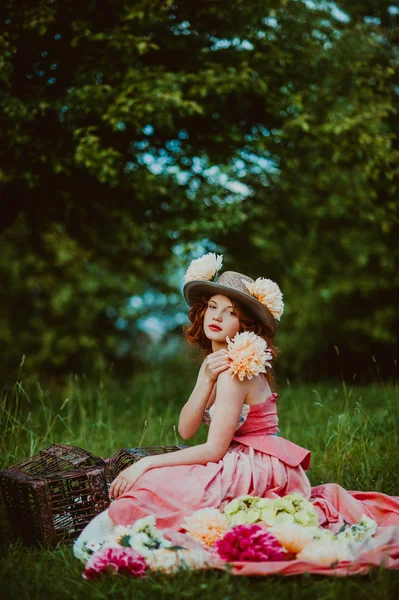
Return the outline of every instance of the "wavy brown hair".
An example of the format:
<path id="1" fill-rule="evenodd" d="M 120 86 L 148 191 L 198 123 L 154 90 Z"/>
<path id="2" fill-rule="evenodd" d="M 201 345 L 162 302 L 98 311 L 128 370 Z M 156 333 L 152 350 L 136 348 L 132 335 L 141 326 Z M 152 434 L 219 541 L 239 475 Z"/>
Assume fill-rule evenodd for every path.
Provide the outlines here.
<path id="1" fill-rule="evenodd" d="M 203 296 L 191 306 L 188 315 L 191 324 L 187 324 L 182 327 L 187 341 L 192 344 L 197 344 L 203 350 L 206 356 L 212 352 L 212 343 L 206 336 L 204 332 L 203 325 L 204 315 L 208 305 L 209 300 L 211 296 Z M 249 313 L 244 304 L 237 300 L 230 298 L 239 319 L 241 327 L 240 332 L 248 331 L 253 332 L 266 341 L 269 350 L 272 355 L 273 363 L 279 352 L 279 348 L 274 344 L 269 327 L 261 323 Z M 276 391 L 276 379 L 273 368 L 268 367 L 266 373 L 267 380 L 272 391 Z"/>

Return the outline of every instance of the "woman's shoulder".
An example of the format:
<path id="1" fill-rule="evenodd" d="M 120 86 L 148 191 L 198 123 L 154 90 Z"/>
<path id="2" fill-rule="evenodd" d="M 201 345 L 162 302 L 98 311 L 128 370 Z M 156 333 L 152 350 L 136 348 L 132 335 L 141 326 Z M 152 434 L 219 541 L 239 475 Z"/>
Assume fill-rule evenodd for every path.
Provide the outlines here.
<path id="1" fill-rule="evenodd" d="M 218 376 L 218 381 L 219 385 L 221 383 L 225 386 L 240 388 L 244 390 L 248 390 L 251 385 L 251 380 L 245 377 L 244 379 L 240 380 L 237 376 L 233 376 L 230 369 L 225 369 L 227 370 L 221 372 Z"/>
<path id="2" fill-rule="evenodd" d="M 248 381 L 248 390 L 246 402 L 255 404 L 260 403 L 260 399 L 262 398 L 266 399 L 273 393 L 270 387 L 265 373 L 260 373 L 249 380 Z"/>
<path id="3" fill-rule="evenodd" d="M 235 375 L 233 376 L 230 369 L 221 372 L 218 376 L 217 383 L 224 385 L 222 387 L 239 388 L 248 395 L 260 396 L 258 394 L 263 394 L 270 395 L 272 392 L 266 378 L 261 378 L 260 375 L 255 376 L 250 379 L 246 377 L 241 380 Z"/>

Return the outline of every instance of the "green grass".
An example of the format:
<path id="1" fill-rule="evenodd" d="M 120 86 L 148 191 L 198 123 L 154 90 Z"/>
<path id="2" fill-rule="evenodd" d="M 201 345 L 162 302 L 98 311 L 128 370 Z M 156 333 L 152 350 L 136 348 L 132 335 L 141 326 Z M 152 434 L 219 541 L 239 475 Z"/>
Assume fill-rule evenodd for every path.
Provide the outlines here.
<path id="1" fill-rule="evenodd" d="M 187 359 L 154 366 L 153 370 L 136 375 L 128 384 L 121 385 L 109 376 L 96 382 L 73 376 L 61 387 L 36 383 L 17 384 L 1 399 L 0 451 L 1 469 L 53 443 L 73 443 L 105 458 L 121 447 L 185 443 L 176 433 L 179 411 L 190 394 L 195 378 L 195 366 Z M 396 597 L 399 590 L 398 572 L 374 568 L 368 575 L 342 578 L 305 575 L 292 577 L 241 577 L 218 571 L 182 573 L 172 577 L 156 574 L 143 581 L 111 576 L 95 582 L 85 581 L 81 576 L 83 565 L 73 557 L 71 546 L 60 544 L 55 549 L 25 548 L 20 540 L 13 541 L 2 505 L 0 511 L 1 539 L 0 587 L 3 598 L 112 598 L 114 594 L 119 598 L 188 598 L 242 600 L 249 598 L 332 599 L 372 598 L 378 600 Z M 279 411 L 281 435 L 312 450 L 312 468 L 308 473 L 312 485 L 334 481 L 351 490 L 376 490 L 392 495 L 399 495 L 398 467 L 398 429 L 399 413 L 398 390 L 395 384 L 381 381 L 362 387 L 342 382 L 307 385 L 286 385 L 279 389 Z M 187 442 L 191 445 L 205 441 L 207 428 L 203 425 L 195 437 Z"/>

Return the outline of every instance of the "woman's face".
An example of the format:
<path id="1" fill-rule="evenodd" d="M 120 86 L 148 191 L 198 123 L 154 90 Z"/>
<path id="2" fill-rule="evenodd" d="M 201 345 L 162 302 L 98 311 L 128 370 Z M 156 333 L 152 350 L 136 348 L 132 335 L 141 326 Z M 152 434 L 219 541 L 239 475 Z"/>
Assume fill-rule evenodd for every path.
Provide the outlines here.
<path id="1" fill-rule="evenodd" d="M 231 340 L 241 327 L 239 319 L 230 299 L 226 296 L 218 294 L 211 297 L 208 301 L 208 305 L 205 312 L 203 326 L 206 337 L 212 341 L 222 343 L 226 343 L 227 335 Z"/>

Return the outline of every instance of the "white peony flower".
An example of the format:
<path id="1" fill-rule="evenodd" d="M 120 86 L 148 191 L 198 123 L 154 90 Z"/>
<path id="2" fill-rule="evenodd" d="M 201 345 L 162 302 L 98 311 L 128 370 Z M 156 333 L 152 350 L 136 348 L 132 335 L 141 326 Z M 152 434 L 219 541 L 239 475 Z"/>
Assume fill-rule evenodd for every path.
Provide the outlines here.
<path id="1" fill-rule="evenodd" d="M 116 525 L 115 528 L 114 535 L 115 539 L 119 539 L 125 536 L 131 536 L 133 533 L 133 524 L 129 524 L 131 525 Z"/>
<path id="2" fill-rule="evenodd" d="M 74 543 L 73 550 L 74 556 L 84 563 L 96 552 L 103 547 L 107 540 L 114 535 L 115 525 L 109 516 L 108 508 L 94 517 L 81 532 Z"/>
<path id="3" fill-rule="evenodd" d="M 241 381 L 246 377 L 250 380 L 254 376 L 260 373 L 266 373 L 266 366 L 272 367 L 268 360 L 272 360 L 272 355 L 269 350 L 265 340 L 253 332 L 246 331 L 241 333 L 237 332 L 232 341 L 228 336 L 226 339 L 228 343 L 228 351 L 227 355 L 230 360 L 230 369 L 232 376 L 237 375 Z"/>
<path id="4" fill-rule="evenodd" d="M 323 538 L 325 539 L 315 539 L 311 541 L 297 554 L 297 559 L 313 562 L 320 565 L 327 566 L 331 566 L 335 563 L 341 561 L 350 561 L 354 559 L 354 554 L 350 549 L 348 544 L 345 544 L 335 539 Z"/>
<path id="5" fill-rule="evenodd" d="M 180 569 L 194 569 L 192 570 L 204 569 L 211 565 L 211 556 L 204 550 L 179 548 L 181 549 L 161 549 L 155 550 L 145 559 L 151 571 L 160 571 L 169 574 L 174 574 Z"/>
<path id="6" fill-rule="evenodd" d="M 163 537 L 162 531 L 158 530 L 155 526 L 156 520 L 154 515 L 150 515 L 125 526 L 121 525 L 116 526 L 113 535 L 109 537 L 103 547 L 111 547 L 130 546 L 142 555 L 146 557 L 156 549 L 165 548 L 172 546 L 171 542 Z"/>
<path id="7" fill-rule="evenodd" d="M 295 523 L 304 526 L 318 526 L 318 519 L 317 514 L 315 510 L 312 505 L 312 507 L 308 509 L 304 508 L 299 510 L 295 513 Z"/>
<path id="8" fill-rule="evenodd" d="M 147 516 L 137 520 L 131 525 L 132 529 L 132 532 L 137 533 L 135 532 L 150 531 L 154 531 L 156 527 L 156 519 L 154 515 L 149 515 Z"/>
<path id="9" fill-rule="evenodd" d="M 340 541 L 334 533 L 334 532 L 326 528 L 320 527 L 316 530 L 314 537 L 317 540 L 331 541 L 336 540 Z"/>
<path id="10" fill-rule="evenodd" d="M 254 523 L 262 520 L 266 526 L 272 526 L 276 524 L 283 525 L 295 524 L 304 527 L 309 527 L 318 528 L 318 517 L 316 512 L 312 503 L 305 498 L 299 493 L 295 492 L 286 496 L 273 499 L 247 495 L 240 496 L 234 499 L 224 507 L 224 512 L 230 524 L 234 525 L 246 523 Z"/>
<path id="11" fill-rule="evenodd" d="M 259 501 L 256 507 L 260 510 L 261 520 L 267 525 L 273 525 L 275 522 L 277 512 L 276 511 L 276 507 L 274 501 L 271 499 L 263 499 L 268 501 L 266 502 L 268 503 Z"/>
<path id="12" fill-rule="evenodd" d="M 277 512 L 276 515 L 274 522 L 276 524 L 283 524 L 287 525 L 294 524 L 295 522 L 295 517 L 294 515 L 284 511 L 280 511 L 282 512 Z"/>
<path id="13" fill-rule="evenodd" d="M 377 527 L 377 523 L 372 519 L 363 514 L 359 522 L 351 525 L 348 525 L 340 530 L 337 534 L 337 538 L 340 539 L 341 538 L 355 542 L 360 542 L 368 538 L 373 536 L 376 531 Z"/>
<path id="14" fill-rule="evenodd" d="M 281 315 L 283 314 L 284 304 L 282 299 L 283 297 L 282 293 L 278 285 L 271 280 L 260 277 L 253 282 L 242 281 L 248 289 L 249 294 L 265 305 L 276 319 L 280 320 Z"/>
<path id="15" fill-rule="evenodd" d="M 246 510 L 242 510 L 236 513 L 229 516 L 229 523 L 233 526 L 244 524 L 250 524 L 255 523 L 261 520 L 261 511 L 254 509 L 250 509 Z"/>
<path id="16" fill-rule="evenodd" d="M 290 519 L 285 519 L 283 515 L 288 515 L 292 516 L 292 522 L 296 523 L 303 526 L 318 526 L 319 523 L 317 514 L 312 503 L 305 498 L 299 493 L 295 492 L 275 500 L 275 505 L 277 514 L 276 523 L 280 519 L 290 522 Z"/>
<path id="17" fill-rule="evenodd" d="M 201 280 L 210 281 L 222 267 L 223 255 L 217 255 L 213 253 L 209 253 L 199 258 L 192 260 L 185 274 L 185 283 L 195 280 Z"/>
<path id="18" fill-rule="evenodd" d="M 74 556 L 84 564 L 90 559 L 93 554 L 102 548 L 106 541 L 84 541 L 76 540 L 73 547 L 73 552 Z"/>

